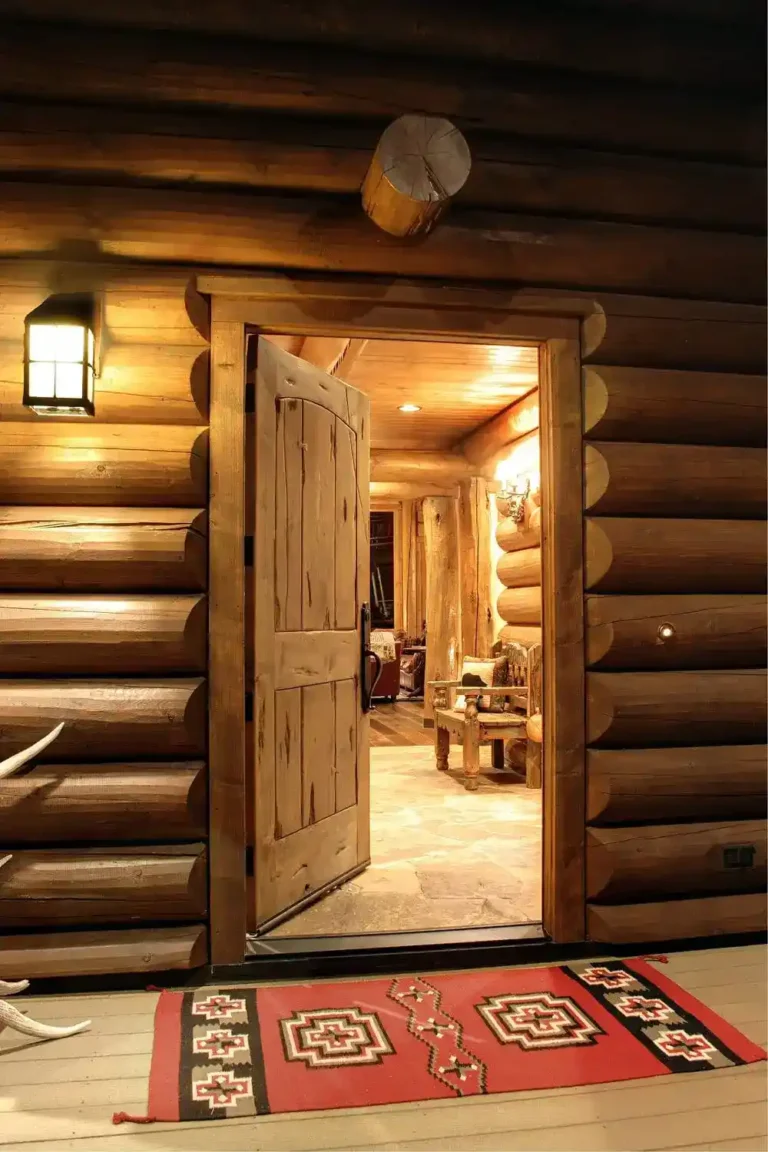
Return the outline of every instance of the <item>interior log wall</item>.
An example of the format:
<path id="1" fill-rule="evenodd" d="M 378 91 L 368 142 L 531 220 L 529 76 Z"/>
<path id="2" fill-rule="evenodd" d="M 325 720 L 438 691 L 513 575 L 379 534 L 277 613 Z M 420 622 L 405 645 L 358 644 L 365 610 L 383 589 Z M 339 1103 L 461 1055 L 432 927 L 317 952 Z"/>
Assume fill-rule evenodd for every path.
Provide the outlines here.
<path id="1" fill-rule="evenodd" d="M 448 307 L 481 306 L 494 285 L 514 299 L 535 287 L 584 324 L 587 695 L 588 933 L 605 942 L 758 927 L 764 921 L 762 826 L 764 779 L 757 770 L 764 733 L 763 649 L 758 630 L 765 536 L 760 498 L 765 339 L 762 6 L 749 0 L 697 7 L 694 24 L 685 0 L 653 1 L 637 0 L 631 10 L 572 0 L 542 21 L 535 5 L 452 18 L 426 0 L 390 8 L 370 31 L 371 12 L 348 2 L 318 21 L 311 6 L 228 5 L 226 19 L 208 5 L 99 4 L 100 29 L 84 29 L 93 5 L 75 0 L 1 1 L 6 20 L 0 47 L 0 578 L 0 753 L 13 751 L 63 717 L 69 724 L 42 766 L 0 787 L 1 842 L 15 853 L 2 876 L 0 975 L 185 966 L 204 958 L 205 652 L 199 629 L 205 614 L 207 345 L 196 329 L 201 303 L 188 289 L 192 267 L 288 269 L 300 295 L 300 274 L 320 271 L 438 279 Z M 425 241 L 407 245 L 377 232 L 360 210 L 357 190 L 382 128 L 412 108 L 451 117 L 468 137 L 473 174 L 451 212 Z M 20 407 L 22 318 L 49 293 L 103 285 L 108 336 L 94 422 L 36 420 Z M 725 850 L 735 842 L 756 848 L 750 867 L 725 868 Z M 15 794 L 34 797 L 35 821 L 19 821 Z M 675 643 L 658 643 L 659 622 L 674 625 Z M 388 311 L 408 332 L 409 304 Z"/>

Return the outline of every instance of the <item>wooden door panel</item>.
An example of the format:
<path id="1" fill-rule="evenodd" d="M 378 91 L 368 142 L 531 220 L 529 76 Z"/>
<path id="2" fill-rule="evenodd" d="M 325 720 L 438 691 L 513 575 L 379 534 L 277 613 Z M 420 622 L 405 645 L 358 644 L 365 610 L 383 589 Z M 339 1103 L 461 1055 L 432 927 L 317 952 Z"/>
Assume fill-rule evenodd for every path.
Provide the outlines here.
<path id="1" fill-rule="evenodd" d="M 280 839 L 303 828 L 302 807 L 302 705 L 301 689 L 289 689 L 275 692 L 275 793 L 276 797 L 275 820 L 275 838 Z"/>
<path id="2" fill-rule="evenodd" d="M 339 876 L 351 871 L 357 865 L 357 816 L 354 808 L 348 808 L 275 843 L 273 853 L 273 870 L 260 912 L 261 921 L 268 921 L 330 884 Z"/>
<path id="3" fill-rule="evenodd" d="M 302 600 L 302 628 L 315 630 L 332 629 L 335 616 L 334 586 L 335 504 L 333 497 L 336 478 L 335 443 L 335 419 L 333 414 L 315 404 L 304 402 L 302 450 L 303 455 L 302 510 L 302 563 L 303 577 Z"/>
<path id="4" fill-rule="evenodd" d="M 357 627 L 356 610 L 357 550 L 357 448 L 354 432 L 342 420 L 336 419 L 335 533 L 335 625 L 336 629 L 353 629 Z"/>
<path id="5" fill-rule="evenodd" d="M 368 504 L 369 447 L 368 400 L 338 380 L 260 340 L 257 357 L 255 433 L 256 471 L 254 585 L 254 694 L 256 729 L 254 756 L 255 905 L 250 920 L 256 928 L 283 917 L 324 888 L 369 862 L 368 724 L 360 709 L 360 608 L 369 588 Z"/>
<path id="6" fill-rule="evenodd" d="M 335 812 L 334 766 L 335 762 L 335 731 L 332 684 L 321 683 L 302 688 L 302 721 L 303 737 L 302 748 L 303 826 L 317 824 Z"/>
<path id="7" fill-rule="evenodd" d="M 301 574 L 302 552 L 302 446 L 303 404 L 297 400 L 280 400 L 277 412 L 276 443 L 275 512 L 275 627 L 277 631 L 299 630 L 302 626 L 302 597 Z"/>
<path id="8" fill-rule="evenodd" d="M 278 633 L 275 638 L 275 689 L 281 689 L 341 679 L 353 678 L 357 675 L 360 656 L 359 635 L 357 631 L 335 632 L 299 632 Z"/>
<path id="9" fill-rule="evenodd" d="M 338 813 L 357 802 L 357 734 L 359 707 L 355 679 L 337 681 L 334 686 L 335 696 L 335 809 Z"/>

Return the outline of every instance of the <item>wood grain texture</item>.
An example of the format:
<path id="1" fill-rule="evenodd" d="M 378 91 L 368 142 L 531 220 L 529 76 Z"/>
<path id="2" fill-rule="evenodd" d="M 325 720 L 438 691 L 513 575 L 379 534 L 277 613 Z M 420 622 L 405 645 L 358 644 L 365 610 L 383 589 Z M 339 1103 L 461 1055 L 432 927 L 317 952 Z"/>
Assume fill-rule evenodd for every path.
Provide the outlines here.
<path id="1" fill-rule="evenodd" d="M 458 674 L 461 642 L 461 625 L 459 591 L 459 553 L 457 501 L 444 497 L 428 497 L 423 502 L 426 572 L 426 621 L 429 640 L 426 657 L 425 684 L 436 680 L 454 680 Z M 425 720 L 431 720 L 434 711 L 428 696 L 425 703 Z"/>
<path id="2" fill-rule="evenodd" d="M 157 508 L 149 509 L 112 508 L 0 507 L 0 587 L 9 591 L 129 592 L 205 590 L 207 582 L 207 529 L 205 513 L 194 509 Z"/>
<path id="3" fill-rule="evenodd" d="M 149 922 L 200 920 L 207 912 L 207 874 L 205 852 L 200 846 L 170 848 L 166 846 L 130 849 L 16 850 L 4 867 L 3 887 L 0 893 L 0 925 L 7 927 L 44 927 L 57 924 L 68 925 L 129 922 L 139 920 Z"/>
<path id="4" fill-rule="evenodd" d="M 91 976 L 119 973 L 153 972 L 197 968 L 206 963 L 208 951 L 207 930 L 203 924 L 181 927 L 171 926 L 155 928 L 148 926 L 132 929 L 17 934 L 0 936 L 0 978 L 15 979 L 20 971 L 27 972 L 30 979 Z"/>
<path id="5" fill-rule="evenodd" d="M 766 820 L 760 819 L 723 822 L 650 825 L 621 828 L 589 828 L 586 841 L 587 899 L 614 903 L 634 899 L 652 899 L 666 896 L 675 897 L 722 892 L 752 892 L 765 890 L 766 858 Z M 725 849 L 746 845 L 755 849 L 751 866 L 726 867 L 724 861 Z"/>
<path id="6" fill-rule="evenodd" d="M 0 447 L 0 500 L 6 504 L 26 504 L 202 507 L 207 500 L 207 434 L 194 427 L 166 426 L 160 438 L 153 427 L 136 425 L 90 425 L 43 420 L 7 424 Z"/>
<path id="7" fill-rule="evenodd" d="M 500 617 L 511 625 L 534 625 L 541 624 L 542 618 L 542 588 L 540 583 L 534 586 L 509 588 L 504 590 L 499 597 L 497 606 Z"/>
<path id="8" fill-rule="evenodd" d="M 764 931 L 766 927 L 766 915 L 768 900 L 764 892 L 743 894 L 708 896 L 676 900 L 652 901 L 635 904 L 607 905 L 588 904 L 587 909 L 587 932 L 589 940 L 608 944 L 649 942 Z"/>
<path id="9" fill-rule="evenodd" d="M 299 631 L 302 623 L 302 526 L 303 426 L 304 406 L 299 400 L 280 400 L 277 410 L 276 444 L 275 519 L 275 625 L 278 631 Z"/>
<path id="10" fill-rule="evenodd" d="M 301 497 L 302 563 L 302 628 L 309 630 L 332 629 L 335 615 L 335 547 L 336 507 L 334 498 L 336 479 L 336 421 L 333 414 L 317 404 L 303 402 L 303 456 Z"/>
<path id="11" fill-rule="evenodd" d="M 611 296 L 599 293 L 600 310 L 591 314 L 584 323 L 584 360 L 591 365 L 625 365 L 630 367 L 749 374 L 764 374 L 766 370 L 766 315 L 763 307 L 689 300 L 670 300 L 665 302 L 645 296 Z"/>
<path id="12" fill-rule="evenodd" d="M 241 324 L 214 321 L 211 326 L 210 487 L 209 514 L 209 637 L 208 660 L 209 720 L 208 745 L 209 777 L 210 945 L 212 963 L 240 962 L 243 955 L 246 927 L 245 850 L 245 578 L 244 555 L 245 515 L 245 334 Z"/>
<path id="13" fill-rule="evenodd" d="M 0 101 L 0 171 L 17 175 L 46 171 L 94 182 L 110 177 L 110 182 L 194 183 L 200 185 L 292 190 L 357 195 L 381 129 L 377 122 L 347 122 L 263 113 L 257 119 L 236 110 L 181 112 L 59 103 L 42 105 Z M 474 130 L 472 134 L 472 170 L 458 198 L 462 204 L 480 208 L 551 213 L 576 212 L 582 215 L 637 222 L 684 223 L 716 228 L 748 228 L 759 231 L 763 224 L 764 176 L 760 169 L 698 160 L 598 151 Z"/>
<path id="14" fill-rule="evenodd" d="M 109 255 L 119 259 L 240 266 L 268 265 L 369 274 L 444 277 L 485 281 L 508 281 L 511 260 L 518 280 L 532 287 L 558 285 L 578 291 L 586 281 L 610 291 L 669 294 L 708 300 L 713 296 L 750 305 L 763 302 L 762 247 L 758 238 L 742 234 L 669 229 L 458 209 L 418 245 L 403 247 L 401 239 L 372 231 L 366 217 L 357 211 L 330 212 L 324 200 L 285 197 L 243 198 L 234 193 L 137 187 L 130 189 L 13 182 L 0 185 L 0 209 L 7 224 L 0 238 L 0 257 L 47 256 L 64 242 L 92 243 L 96 237 Z"/>
<path id="15" fill-rule="evenodd" d="M 202 679 L 147 679 L 3 680 L 0 695 L 0 759 L 15 753 L 41 737 L 59 722 L 65 721 L 65 729 L 47 751 L 46 759 L 58 762 L 100 761 L 110 759 L 121 761 L 127 757 L 148 759 L 204 756 L 206 749 L 206 685 Z"/>
<path id="16" fill-rule="evenodd" d="M 303 796 L 303 748 L 302 691 L 296 688 L 279 691 L 275 694 L 275 753 L 276 757 L 275 774 L 276 779 L 275 790 L 275 835 L 278 840 L 297 831 L 303 826 L 302 804 Z"/>
<path id="17" fill-rule="evenodd" d="M 603 366 L 584 369 L 584 433 L 591 439 L 621 441 L 763 447 L 766 441 L 766 380 L 762 377 L 734 373 L 673 371 L 664 369 Z"/>
<path id="18" fill-rule="evenodd" d="M 609 150 L 631 150 L 734 159 L 759 162 L 763 145 L 760 117 L 750 109 L 731 110 L 715 97 L 668 87 L 661 92 L 633 90 L 629 85 L 569 85 L 536 84 L 523 78 L 510 89 L 506 67 L 495 76 L 486 62 L 463 62 L 460 83 L 452 61 L 427 63 L 403 54 L 397 59 L 340 48 L 248 43 L 231 38 L 212 44 L 210 37 L 180 38 L 176 32 L 91 30 L 86 38 L 81 29 L 15 24 L 6 29 L 0 59 L 6 93 L 85 102 L 206 105 L 305 113 L 393 118 L 407 108 L 449 117 L 463 127 L 497 129 L 521 136 L 588 144 Z M 593 57 L 594 25 L 582 26 L 577 39 Z M 570 33 L 560 42 L 569 44 L 568 66 L 581 59 Z M 611 51 L 602 56 L 602 67 L 615 67 Z M 135 75 L 143 76 L 141 91 L 135 91 Z M 338 75 L 345 74 L 344 90 L 338 90 Z M 645 58 L 632 47 L 632 61 Z M 658 37 L 654 37 L 653 56 L 659 51 Z M 607 101 L 615 115 L 604 116 Z M 518 43 L 517 31 L 508 43 Z"/>
<path id="19" fill-rule="evenodd" d="M 359 638 L 357 630 L 335 631 L 322 631 L 281 633 L 276 636 L 274 658 L 274 676 L 276 689 L 280 690 L 349 678 L 353 678 L 358 674 L 360 657 Z"/>
<path id="20" fill-rule="evenodd" d="M 700 445 L 593 442 L 584 448 L 584 507 L 593 514 L 612 516 L 620 515 L 716 518 L 729 516 L 735 519 L 760 519 L 766 516 L 766 488 L 768 477 L 765 449 L 741 447 L 713 447 Z"/>
<path id="21" fill-rule="evenodd" d="M 119 842 L 145 839 L 157 842 L 202 839 L 207 836 L 207 781 L 205 763 L 163 762 L 136 763 L 39 765 L 26 775 L 5 780 L 0 794 L 0 838 L 4 845 L 110 841 Z M 137 799 L 141 796 L 141 810 L 137 812 Z"/>
<path id="22" fill-rule="evenodd" d="M 583 532 L 580 483 L 582 452 L 581 377 L 581 348 L 576 340 L 549 340 L 543 349 L 541 396 L 542 537 L 547 543 L 543 550 L 542 589 L 544 629 L 541 656 L 543 676 L 543 743 L 541 765 L 543 792 L 543 927 L 555 941 L 574 941 L 584 939 L 584 797 L 585 791 L 584 736 Z M 507 589 L 502 596 L 516 595 L 520 589 Z M 540 618 L 521 622 L 534 625 Z"/>
<path id="23" fill-rule="evenodd" d="M 336 681 L 333 686 L 335 711 L 335 811 L 339 812 L 355 804 L 357 800 L 357 731 L 359 722 L 356 685 L 354 679 Z"/>
<path id="24" fill-rule="evenodd" d="M 531 587 L 541 583 L 541 547 L 532 547 L 506 553 L 501 556 L 497 565 L 497 575 L 502 584 L 507 588 Z"/>
<path id="25" fill-rule="evenodd" d="M 462 656 L 490 656 L 493 639 L 493 620 L 491 587 L 490 498 L 484 479 L 475 477 L 460 483 L 457 510 L 458 518 Z"/>
<path id="26" fill-rule="evenodd" d="M 205 596 L 70 596 L 36 595 L 0 595 L 0 675 L 84 674 L 205 673 L 207 661 L 207 608 Z"/>
<path id="27" fill-rule="evenodd" d="M 761 593 L 766 588 L 766 525 L 759 521 L 629 518 L 587 518 L 585 526 L 585 582 L 587 589 L 600 592 L 645 593 Z"/>
<path id="28" fill-rule="evenodd" d="M 110 263 L 89 259 L 86 252 L 73 254 L 73 259 L 19 260 L 0 264 L 0 282 L 5 306 L 0 315 L 0 339 L 9 339 L 19 343 L 23 340 L 25 316 L 53 293 L 97 293 L 102 298 L 104 309 L 103 321 L 110 343 L 117 345 L 134 344 L 144 347 L 195 346 L 205 352 L 209 334 L 209 307 L 195 287 L 193 275 L 186 269 Z"/>
<path id="29" fill-rule="evenodd" d="M 539 390 L 535 388 L 488 421 L 461 441 L 461 450 L 467 460 L 476 467 L 485 467 L 492 463 L 510 444 L 535 431 L 539 426 Z"/>
<path id="30" fill-rule="evenodd" d="M 503 551 L 509 553 L 524 549 L 529 549 L 539 546 L 541 541 L 541 525 L 539 516 L 535 523 L 523 524 L 518 524 L 510 517 L 499 518 L 496 533 L 496 542 Z"/>
<path id="31" fill-rule="evenodd" d="M 177 6 L 140 0 L 133 9 L 125 10 L 116 0 L 106 0 L 101 13 L 102 24 L 120 27 L 129 38 L 133 29 L 174 30 L 182 43 L 195 43 L 194 33 L 225 33 L 258 41 L 297 42 L 314 46 L 318 57 L 341 49 L 418 55 L 430 59 L 447 57 L 482 62 L 488 69 L 496 65 L 535 65 L 598 76 L 666 83 L 671 75 L 694 87 L 758 88 L 762 62 L 736 11 L 734 23 L 709 24 L 707 5 L 693 43 L 680 12 L 666 10 L 665 39 L 660 45 L 650 13 L 630 6 L 619 15 L 609 6 L 596 21 L 587 24 L 578 10 L 564 8 L 548 18 L 533 6 L 513 15 L 502 11 L 495 22 L 473 19 L 474 13 L 458 12 L 449 19 L 425 0 L 396 0 L 389 8 L 366 19 L 351 0 L 337 4 L 330 15 L 320 16 L 312 2 L 294 3 L 290 9 L 253 10 L 244 4 L 231 5 L 223 18 L 216 17 L 201 3 Z M 89 23 L 90 9 L 84 0 L 2 0 L 5 16 Z"/>
<path id="32" fill-rule="evenodd" d="M 659 596 L 588 596 L 585 601 L 587 662 L 590 667 L 621 670 L 661 670 L 765 667 L 767 654 L 766 599 L 761 595 L 724 596 L 712 595 L 663 595 Z M 673 628 L 673 635 L 667 636 L 665 629 Z"/>
<path id="33" fill-rule="evenodd" d="M 703 747 L 602 750 L 590 749 L 587 754 L 587 820 L 592 823 L 609 824 L 674 821 L 760 818 L 765 812 L 766 782 L 766 746 L 757 744 Z"/>
<path id="34" fill-rule="evenodd" d="M 766 713 L 765 671 L 746 669 L 731 671 L 626 672 L 622 673 L 589 672 L 587 676 L 587 742 L 602 747 L 684 746 L 702 744 L 724 744 L 763 743 L 765 739 Z"/>
<path id="35" fill-rule="evenodd" d="M 417 483 L 422 480 L 440 483 L 454 483 L 468 480 L 473 473 L 472 468 L 466 457 L 458 452 L 421 451 L 416 449 L 405 450 L 389 449 L 374 449 L 371 454 L 371 480 L 387 482 L 412 482 Z"/>
<path id="36" fill-rule="evenodd" d="M 109 344 L 104 351 L 96 386 L 96 409 L 94 423 L 202 425 L 207 424 L 209 379 L 209 356 L 197 343 L 188 345 L 133 344 Z M 0 420 L 39 420 L 33 411 L 23 406 L 23 339 L 0 340 Z"/>

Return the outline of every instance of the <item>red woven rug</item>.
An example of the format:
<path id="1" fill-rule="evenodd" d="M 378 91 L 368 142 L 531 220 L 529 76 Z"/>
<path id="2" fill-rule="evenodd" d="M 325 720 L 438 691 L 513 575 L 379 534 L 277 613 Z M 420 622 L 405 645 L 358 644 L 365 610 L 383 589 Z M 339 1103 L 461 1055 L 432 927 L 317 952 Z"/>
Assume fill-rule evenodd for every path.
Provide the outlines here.
<path id="1" fill-rule="evenodd" d="M 764 1051 L 643 960 L 576 963 L 535 969 L 469 971 L 450 974 L 252 988 L 202 989 L 192 992 L 163 992 L 157 1005 L 147 1119 L 170 1121 L 216 1119 L 245 1115 L 372 1105 L 587 1084 L 709 1070 L 763 1060 Z"/>

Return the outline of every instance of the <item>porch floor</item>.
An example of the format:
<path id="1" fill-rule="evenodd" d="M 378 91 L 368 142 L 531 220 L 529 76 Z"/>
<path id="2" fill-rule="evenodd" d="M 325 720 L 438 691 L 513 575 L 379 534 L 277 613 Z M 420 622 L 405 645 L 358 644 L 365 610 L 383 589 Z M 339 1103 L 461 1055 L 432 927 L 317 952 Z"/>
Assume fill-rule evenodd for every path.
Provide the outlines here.
<path id="1" fill-rule="evenodd" d="M 534 923 L 541 919 L 541 791 L 528 789 L 517 777 L 490 771 L 490 746 L 481 750 L 481 785 L 475 793 L 466 792 L 461 779 L 461 748 L 451 748 L 449 773 L 437 772 L 430 732 L 430 746 L 380 746 L 371 748 L 371 865 L 365 872 L 276 929 L 268 936 L 329 935 Z"/>
<path id="2" fill-rule="evenodd" d="M 155 993 L 116 993 L 67 997 L 14 998 L 20 1007 L 51 1023 L 93 1018 L 92 1031 L 68 1039 L 39 1043 L 6 1031 L 0 1037 L 0 1148 L 22 1152 L 194 1152 L 297 1152 L 334 1149 L 379 1150 L 391 1149 L 454 1152 L 503 1149 L 507 1152 L 666 1152 L 763 1152 L 767 1147 L 766 1064 L 610 1084 L 341 1111 L 247 1118 L 211 1123 L 112 1126 L 111 1115 L 116 1109 L 139 1115 L 146 1111 Z M 660 969 L 759 1044 L 766 1045 L 766 947 L 756 946 L 675 953 Z"/>

